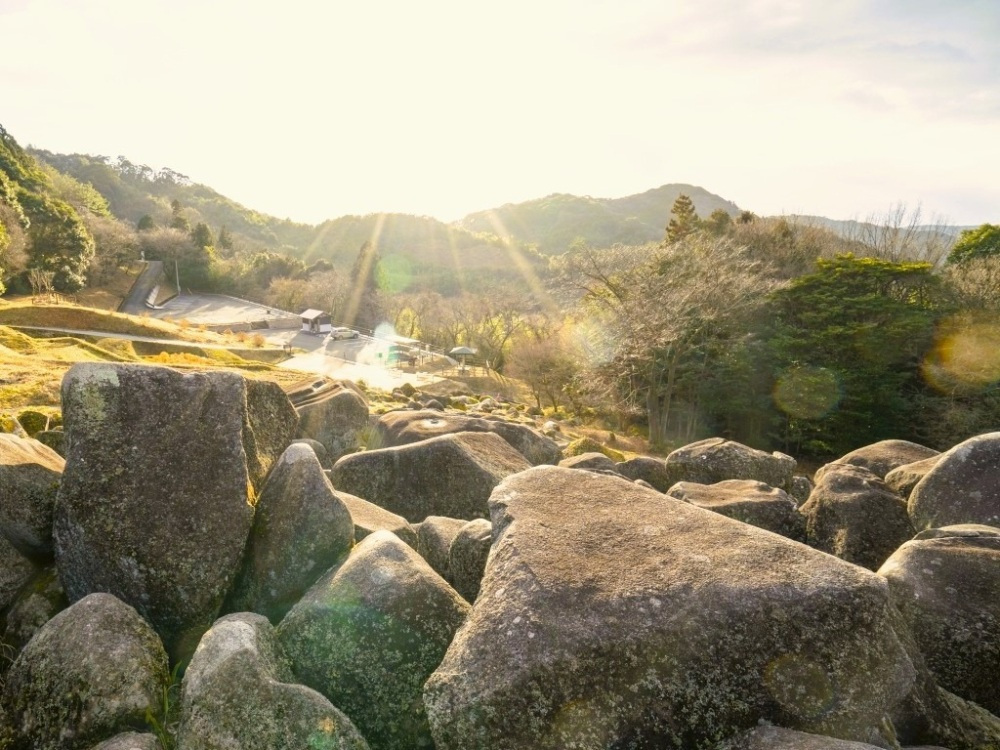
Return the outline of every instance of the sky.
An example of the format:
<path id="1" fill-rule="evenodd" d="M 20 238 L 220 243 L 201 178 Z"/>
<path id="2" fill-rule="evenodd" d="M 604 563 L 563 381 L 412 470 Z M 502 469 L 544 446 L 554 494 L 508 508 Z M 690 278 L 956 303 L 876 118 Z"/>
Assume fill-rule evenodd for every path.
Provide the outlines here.
<path id="1" fill-rule="evenodd" d="M 477 0 L 365 0 L 361 2 L 298 0 L 0 0 L 4 48 L 0 61 L 0 122 L 19 143 L 61 153 L 126 156 L 131 162 L 172 169 L 264 214 L 311 223 L 352 213 L 401 212 L 455 220 L 468 213 L 562 192 L 615 199 L 673 182 L 696 184 L 760 215 L 805 214 L 852 220 L 881 215 L 901 204 L 920 211 L 928 223 L 971 225 L 1000 220 L 1000 3 L 992 0 L 512 0 L 488 3 Z"/>

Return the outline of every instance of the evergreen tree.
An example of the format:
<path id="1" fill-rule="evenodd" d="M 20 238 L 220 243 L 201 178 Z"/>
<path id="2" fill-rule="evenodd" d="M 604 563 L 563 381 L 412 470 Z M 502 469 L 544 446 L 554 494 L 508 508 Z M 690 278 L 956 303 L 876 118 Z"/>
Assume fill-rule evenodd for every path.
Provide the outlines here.
<path id="1" fill-rule="evenodd" d="M 191 227 L 189 221 L 183 214 L 183 207 L 177 199 L 174 199 L 171 204 L 172 216 L 169 227 L 185 232 L 191 232 Z"/>
<path id="2" fill-rule="evenodd" d="M 699 228 L 700 221 L 692 201 L 689 196 L 682 194 L 674 202 L 671 212 L 672 216 L 666 229 L 666 236 L 665 241 L 669 244 L 679 241 Z"/>
<path id="3" fill-rule="evenodd" d="M 151 231 L 156 225 L 152 215 L 146 214 L 141 217 L 137 223 L 137 231 Z"/>
<path id="4" fill-rule="evenodd" d="M 232 237 L 228 229 L 225 225 L 222 225 L 219 231 L 217 242 L 218 247 L 225 250 L 231 250 L 233 247 L 233 242 Z"/>
<path id="5" fill-rule="evenodd" d="M 204 249 L 213 247 L 215 243 L 213 235 L 210 228 L 206 223 L 199 222 L 191 232 L 192 240 L 196 247 Z"/>

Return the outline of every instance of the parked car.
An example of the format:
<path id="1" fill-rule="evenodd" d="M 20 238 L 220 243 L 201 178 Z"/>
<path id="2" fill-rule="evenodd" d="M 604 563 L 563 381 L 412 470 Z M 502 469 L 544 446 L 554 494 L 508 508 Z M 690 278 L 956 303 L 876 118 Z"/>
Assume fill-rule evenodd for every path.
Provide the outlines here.
<path id="1" fill-rule="evenodd" d="M 347 327 L 335 327 L 331 329 L 329 336 L 332 340 L 355 339 L 359 337 L 359 332 Z"/>

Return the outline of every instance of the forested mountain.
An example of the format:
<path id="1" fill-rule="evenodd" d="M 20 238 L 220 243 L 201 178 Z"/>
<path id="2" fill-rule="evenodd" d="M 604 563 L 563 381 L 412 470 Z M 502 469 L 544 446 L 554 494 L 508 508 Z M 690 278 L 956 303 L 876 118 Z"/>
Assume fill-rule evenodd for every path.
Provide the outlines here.
<path id="1" fill-rule="evenodd" d="M 682 184 L 668 184 L 643 193 L 616 199 L 606 199 L 560 194 L 555 194 L 539 199 L 470 214 L 458 222 L 461 227 L 476 232 L 491 232 L 537 248 L 542 254 L 558 254 L 565 251 L 575 240 L 580 239 L 594 247 L 609 247 L 615 243 L 636 244 L 662 241 L 672 206 L 682 193 L 691 198 L 699 217 L 708 217 L 713 211 L 722 210 L 734 217 L 742 211 L 738 206 L 697 186 Z"/>

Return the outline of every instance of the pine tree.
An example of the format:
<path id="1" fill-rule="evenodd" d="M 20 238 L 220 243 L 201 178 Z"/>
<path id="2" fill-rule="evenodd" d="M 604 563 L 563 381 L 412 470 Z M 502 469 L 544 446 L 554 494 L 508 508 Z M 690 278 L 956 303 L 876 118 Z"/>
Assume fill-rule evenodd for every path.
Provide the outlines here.
<path id="1" fill-rule="evenodd" d="M 699 228 L 700 221 L 693 204 L 689 196 L 682 194 L 674 202 L 671 212 L 672 216 L 666 229 L 665 243 L 669 244 L 679 241 Z"/>

